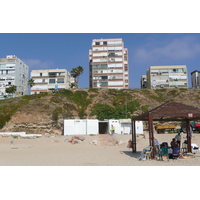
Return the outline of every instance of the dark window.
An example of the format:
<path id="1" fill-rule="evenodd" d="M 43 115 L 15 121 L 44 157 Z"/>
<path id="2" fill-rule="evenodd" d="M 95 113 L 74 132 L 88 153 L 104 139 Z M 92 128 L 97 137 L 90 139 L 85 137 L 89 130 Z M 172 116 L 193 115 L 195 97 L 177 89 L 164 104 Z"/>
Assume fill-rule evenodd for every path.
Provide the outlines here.
<path id="1" fill-rule="evenodd" d="M 100 42 L 95 42 L 95 45 L 100 45 Z"/>
<path id="2" fill-rule="evenodd" d="M 51 84 L 55 83 L 55 79 L 49 79 L 49 83 L 53 83 Z"/>
<path id="3" fill-rule="evenodd" d="M 104 40 L 103 45 L 107 45 L 107 41 L 105 41 Z"/>
<path id="4" fill-rule="evenodd" d="M 54 72 L 49 72 L 49 77 L 56 77 L 56 73 Z"/>
<path id="5" fill-rule="evenodd" d="M 42 73 L 40 73 L 40 76 L 42 76 Z"/>
<path id="6" fill-rule="evenodd" d="M 105 80 L 109 77 L 106 76 L 102 76 L 102 80 Z"/>

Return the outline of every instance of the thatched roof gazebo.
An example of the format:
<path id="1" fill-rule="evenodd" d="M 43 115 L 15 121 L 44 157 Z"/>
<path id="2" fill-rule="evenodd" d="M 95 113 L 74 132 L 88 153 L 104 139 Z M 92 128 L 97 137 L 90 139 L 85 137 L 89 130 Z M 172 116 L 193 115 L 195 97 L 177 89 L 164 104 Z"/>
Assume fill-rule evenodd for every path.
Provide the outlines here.
<path id="1" fill-rule="evenodd" d="M 132 147 L 133 152 L 136 152 L 136 137 L 135 122 L 138 121 L 148 121 L 149 129 L 149 145 L 153 147 L 154 150 L 154 138 L 153 125 L 153 121 L 185 121 L 186 123 L 187 136 L 188 146 L 188 152 L 191 152 L 191 142 L 190 125 L 190 121 L 193 121 L 200 120 L 200 109 L 195 107 L 172 101 L 169 101 L 155 108 L 136 117 L 132 118 L 132 135 L 133 149 Z M 155 151 L 152 151 L 152 158 L 155 158 Z"/>

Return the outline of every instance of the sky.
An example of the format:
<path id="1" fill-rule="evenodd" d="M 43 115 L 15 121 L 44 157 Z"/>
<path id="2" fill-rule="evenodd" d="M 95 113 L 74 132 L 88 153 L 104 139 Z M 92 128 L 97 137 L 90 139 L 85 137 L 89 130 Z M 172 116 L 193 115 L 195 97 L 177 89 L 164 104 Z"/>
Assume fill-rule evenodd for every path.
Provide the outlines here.
<path id="1" fill-rule="evenodd" d="M 112 38 L 122 38 L 124 43 L 125 48 L 128 48 L 129 76 L 130 89 L 140 88 L 140 80 L 141 76 L 146 74 L 146 70 L 151 66 L 164 65 L 186 65 L 188 70 L 188 77 L 189 87 L 191 87 L 191 77 L 190 73 L 195 70 L 200 70 L 200 33 L 0 33 L 0 58 L 4 58 L 8 55 L 15 55 L 23 61 L 29 66 L 29 71 L 39 69 L 65 69 L 71 72 L 71 69 L 80 65 L 84 68 L 84 73 L 80 76 L 79 87 L 82 88 L 89 88 L 89 75 L 88 52 L 91 48 L 92 40 L 101 38 L 105 39 Z"/>

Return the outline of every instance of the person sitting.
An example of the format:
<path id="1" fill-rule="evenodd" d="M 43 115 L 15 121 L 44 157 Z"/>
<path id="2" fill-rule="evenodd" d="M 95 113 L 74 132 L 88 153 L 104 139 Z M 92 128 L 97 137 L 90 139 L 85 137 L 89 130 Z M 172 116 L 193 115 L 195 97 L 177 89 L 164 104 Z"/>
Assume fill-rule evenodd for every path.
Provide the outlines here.
<path id="1" fill-rule="evenodd" d="M 174 137 L 171 142 L 171 144 L 170 142 L 172 149 L 174 147 L 178 147 L 178 145 Z"/>

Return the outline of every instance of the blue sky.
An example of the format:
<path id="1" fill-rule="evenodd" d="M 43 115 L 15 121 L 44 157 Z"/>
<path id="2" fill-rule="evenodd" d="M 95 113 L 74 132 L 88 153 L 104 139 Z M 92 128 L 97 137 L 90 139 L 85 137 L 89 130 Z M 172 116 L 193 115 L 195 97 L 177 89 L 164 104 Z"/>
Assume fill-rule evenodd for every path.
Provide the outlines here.
<path id="1" fill-rule="evenodd" d="M 7 55 L 15 55 L 26 63 L 30 67 L 30 71 L 34 69 L 53 69 L 57 68 L 71 70 L 71 69 L 80 65 L 84 68 L 84 73 L 80 78 L 80 88 L 89 88 L 88 73 L 88 51 L 91 47 L 92 39 L 109 38 L 122 38 L 127 49 L 128 47 L 129 62 L 130 88 L 140 88 L 140 79 L 141 75 L 146 74 L 146 70 L 151 66 L 162 65 L 187 65 L 188 71 L 189 87 L 191 84 L 191 78 L 190 73 L 195 70 L 200 70 L 200 34 L 196 33 L 192 34 L 188 33 L 0 33 L 0 58 L 4 58 Z"/>

